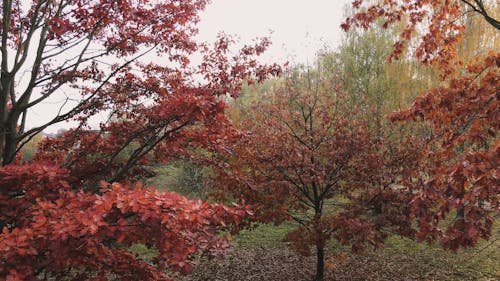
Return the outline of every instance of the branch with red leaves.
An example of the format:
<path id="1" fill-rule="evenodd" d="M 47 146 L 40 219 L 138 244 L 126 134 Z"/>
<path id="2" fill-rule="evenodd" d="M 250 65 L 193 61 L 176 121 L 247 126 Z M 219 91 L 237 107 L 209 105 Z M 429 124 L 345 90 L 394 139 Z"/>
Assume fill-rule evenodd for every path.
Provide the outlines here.
<path id="1" fill-rule="evenodd" d="M 41 273 L 51 277 L 64 276 L 77 280 L 100 276 L 101 280 L 108 280 L 113 276 L 129 279 L 152 280 L 172 280 L 163 270 L 167 267 L 175 271 L 186 273 L 191 270 L 191 260 L 194 254 L 206 251 L 216 253 L 228 246 L 226 239 L 216 235 L 221 231 L 236 231 L 248 211 L 242 207 L 230 208 L 220 205 L 191 200 L 174 193 L 161 192 L 138 185 L 133 186 L 103 183 L 99 194 L 75 192 L 68 182 L 70 178 L 66 170 L 41 164 L 33 164 L 29 166 L 9 166 L 0 168 L 1 177 L 0 184 L 2 192 L 0 209 L 4 226 L 0 239 L 0 255 L 2 259 L 0 266 L 0 276 L 9 280 L 23 280 L 27 278 L 34 278 Z M 141 243 L 157 250 L 159 254 L 152 265 L 142 261 L 128 251 L 126 247 L 137 243 Z M 13 197 L 9 195 L 9 189 L 18 189 L 23 187 L 24 195 Z"/>

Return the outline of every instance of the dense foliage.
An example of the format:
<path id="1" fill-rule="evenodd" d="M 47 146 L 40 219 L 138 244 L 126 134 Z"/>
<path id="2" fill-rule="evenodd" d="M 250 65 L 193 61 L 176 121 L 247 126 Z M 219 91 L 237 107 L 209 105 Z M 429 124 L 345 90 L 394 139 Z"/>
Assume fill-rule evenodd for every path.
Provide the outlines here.
<path id="1" fill-rule="evenodd" d="M 439 241 L 448 249 L 473 246 L 481 239 L 490 238 L 495 216 L 499 213 L 500 175 L 500 55 L 497 48 L 500 28 L 493 1 L 471 0 L 353 1 L 354 12 L 341 27 L 351 30 L 339 52 L 320 56 L 317 70 L 293 68 L 282 78 L 251 89 L 257 92 L 256 104 L 228 108 L 225 102 L 240 95 L 243 83 L 251 84 L 282 73 L 278 65 L 261 65 L 255 60 L 271 43 L 265 38 L 236 52 L 231 52 L 232 38 L 221 34 L 213 46 L 194 41 L 199 12 L 208 4 L 207 0 L 61 0 L 1 1 L 0 124 L 0 279 L 12 280 L 171 280 L 171 271 L 189 273 L 196 254 L 217 254 L 227 246 L 227 235 L 246 225 L 248 214 L 254 222 L 277 224 L 293 220 L 298 228 L 289 231 L 285 238 L 302 255 L 316 254 L 316 281 L 324 280 L 326 242 L 333 238 L 359 252 L 370 246 L 379 247 L 392 232 L 423 241 Z M 151 165 L 185 159 L 212 167 L 213 185 L 224 202 L 240 202 L 231 207 L 204 202 L 143 186 L 136 181 L 155 175 Z M 42 110 L 44 102 L 60 104 L 43 123 L 28 128 L 30 114 Z M 75 122 L 75 127 L 59 135 L 40 140 L 43 130 L 65 121 Z M 153 261 L 144 261 L 129 250 L 138 243 L 155 253 Z M 384 116 L 388 110 L 399 109 L 422 88 L 426 88 L 410 107 L 391 114 L 392 125 Z M 90 121 L 104 113 L 110 117 L 93 130 Z M 478 14 L 485 24 L 477 30 L 468 14 Z M 486 51 L 470 53 L 473 42 Z M 399 64 L 383 64 L 387 55 Z M 201 59 L 196 66 L 189 61 L 194 55 Z M 416 62 L 430 67 L 424 71 Z M 35 156 L 32 145 L 39 142 Z M 189 184 L 201 185 L 199 178 Z M 386 45 L 394 42 L 391 53 Z"/>
<path id="2" fill-rule="evenodd" d="M 416 99 L 410 109 L 396 113 L 392 116 L 392 120 L 422 120 L 432 128 L 432 133 L 424 140 L 426 147 L 421 151 L 422 157 L 418 169 L 406 178 L 410 186 L 419 192 L 412 202 L 413 215 L 418 222 L 419 229 L 418 236 L 421 240 L 440 240 L 445 247 L 453 249 L 475 245 L 480 238 L 489 239 L 494 217 L 499 212 L 500 170 L 499 110 L 500 106 L 500 58 L 495 39 L 500 28 L 494 12 L 498 5 L 487 1 L 424 1 L 385 1 L 363 8 L 364 1 L 354 1 L 352 5 L 360 10 L 343 24 L 343 29 L 349 29 L 352 25 L 367 28 L 377 19 L 382 19 L 385 27 L 399 21 L 403 23 L 404 29 L 395 45 L 393 58 L 397 58 L 409 44 L 415 35 L 419 38 L 420 42 L 414 53 L 415 57 L 423 62 L 435 65 L 441 73 L 442 85 L 435 89 L 426 91 Z M 467 36 L 466 27 L 472 30 L 465 17 L 459 18 L 467 12 L 479 13 L 493 32 L 492 44 L 486 42 L 478 47 L 487 48 L 493 46 L 490 50 L 469 58 L 457 55 L 463 40 Z M 456 214 L 456 219 L 450 224 L 443 225 L 443 221 L 453 210 Z M 426 26 L 428 31 L 421 36 L 416 30 L 418 23 Z"/>
<path id="3" fill-rule="evenodd" d="M 256 104 L 240 125 L 243 135 L 229 147 L 227 151 L 219 155 L 222 159 L 216 170 L 217 174 L 216 182 L 224 195 L 228 194 L 234 198 L 242 198 L 254 207 L 256 212 L 252 219 L 266 223 L 280 223 L 291 220 L 298 222 L 298 228 L 288 233 L 285 237 L 299 253 L 310 255 L 310 247 L 314 246 L 317 257 L 317 267 L 315 280 L 323 280 L 326 241 L 332 238 L 352 247 L 354 251 L 361 251 L 368 245 L 379 246 L 391 232 L 413 235 L 409 216 L 408 203 L 411 197 L 411 191 L 395 188 L 400 182 L 401 176 L 410 173 L 416 163 L 418 147 L 403 131 L 391 132 L 387 131 L 382 135 L 370 129 L 361 108 L 348 103 L 337 76 L 328 76 L 329 70 L 317 72 L 297 71 L 267 95 L 267 100 Z"/>
<path id="4" fill-rule="evenodd" d="M 278 74 L 279 67 L 256 64 L 255 56 L 261 54 L 270 43 L 266 39 L 242 48 L 237 56 L 228 56 L 232 39 L 221 35 L 213 47 L 193 40 L 200 11 L 204 8 L 208 1 L 143 1 L 47 0 L 33 1 L 5 0 L 1 2 L 0 147 L 0 229 L 0 279 L 13 280 L 63 278 L 75 280 L 169 280 L 166 268 L 185 273 L 190 271 L 190 262 L 195 254 L 223 248 L 225 238 L 218 236 L 219 230 L 235 230 L 247 212 L 245 208 L 231 208 L 187 199 L 173 193 L 162 193 L 131 183 L 151 174 L 147 165 L 159 162 L 167 162 L 186 153 L 186 147 L 217 146 L 217 139 L 225 137 L 229 124 L 224 115 L 225 104 L 218 96 L 238 94 L 242 80 L 263 80 L 270 74 Z M 34 158 L 29 161 L 21 159 L 22 147 L 45 129 L 55 124 L 71 120 L 78 125 L 60 136 L 43 139 Z M 44 123 L 28 129 L 27 121 L 31 113 L 43 110 L 42 103 L 62 101 L 59 108 L 51 112 L 43 112 L 50 118 Z M 142 261 L 128 250 L 128 246 L 139 242 L 159 252 L 153 264 Z M 90 130 L 89 120 L 103 111 L 111 117 L 96 130 Z M 202 62 L 197 66 L 190 65 L 189 57 L 198 52 Z"/>
<path id="5" fill-rule="evenodd" d="M 191 270 L 190 257 L 198 251 L 221 251 L 227 244 L 226 238 L 214 236 L 219 230 L 230 230 L 241 221 L 247 210 L 241 209 L 231 209 L 224 206 L 205 203 L 198 200 L 190 200 L 174 193 L 161 193 L 152 188 L 144 188 L 140 185 L 130 186 L 117 183 L 111 184 L 103 183 L 99 194 L 75 191 L 69 183 L 70 177 L 68 171 L 57 167 L 38 164 L 30 164 L 21 166 L 11 165 L 0 168 L 2 190 L 0 210 L 2 222 L 5 226 L 0 241 L 0 255 L 2 259 L 0 274 L 8 280 L 20 280 L 42 278 L 62 278 L 76 280 L 106 280 L 118 277 L 127 280 L 171 280 L 164 271 L 166 267 L 185 273 Z M 140 260 L 125 248 L 136 243 L 142 243 L 158 250 L 158 256 L 154 265 Z M 15 193 L 19 193 L 20 189 L 25 193 L 21 196 L 11 197 Z"/>

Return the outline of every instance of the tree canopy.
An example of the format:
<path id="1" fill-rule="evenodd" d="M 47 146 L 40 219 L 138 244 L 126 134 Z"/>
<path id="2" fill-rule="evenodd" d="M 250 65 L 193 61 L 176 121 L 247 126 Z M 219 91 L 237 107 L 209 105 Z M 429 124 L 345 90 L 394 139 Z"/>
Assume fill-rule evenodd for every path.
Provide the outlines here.
<path id="1" fill-rule="evenodd" d="M 432 241 L 439 240 L 448 248 L 455 249 L 475 245 L 480 238 L 488 239 L 491 235 L 494 215 L 498 214 L 500 185 L 499 178 L 499 119 L 500 58 L 497 41 L 499 27 L 493 11 L 498 11 L 498 4 L 486 1 L 422 1 L 386 1 L 364 6 L 365 1 L 354 1 L 353 6 L 358 9 L 354 16 L 348 18 L 343 25 L 344 30 L 354 26 L 368 28 L 375 20 L 382 18 L 384 27 L 402 20 L 404 28 L 394 46 L 392 58 L 398 58 L 414 37 L 420 40 L 414 52 L 415 57 L 425 64 L 430 63 L 438 67 L 442 83 L 437 88 L 425 90 L 409 109 L 394 113 L 391 118 L 400 121 L 418 120 L 423 121 L 431 127 L 432 132 L 424 141 L 427 146 L 422 151 L 422 159 L 419 166 L 408 179 L 408 183 L 420 192 L 412 201 L 415 216 L 419 226 L 418 237 L 422 240 Z M 464 15 L 471 12 L 480 14 L 490 28 L 494 28 L 493 36 L 480 46 L 486 50 L 472 57 L 460 56 L 458 52 L 467 42 L 462 42 L 473 30 L 469 20 Z M 443 221 L 452 211 L 456 212 L 456 220 L 443 226 Z M 417 25 L 423 25 L 427 28 L 423 34 L 416 31 Z"/>
<path id="2" fill-rule="evenodd" d="M 173 193 L 163 193 L 133 183 L 151 174 L 149 165 L 185 155 L 187 147 L 217 146 L 217 140 L 231 131 L 224 114 L 225 105 L 220 96 L 237 95 L 243 81 L 262 80 L 281 71 L 279 67 L 258 64 L 255 59 L 270 44 L 266 38 L 241 49 L 237 56 L 230 56 L 231 38 L 221 34 L 213 46 L 194 41 L 199 14 L 209 1 L 201 0 L 185 1 L 45 0 L 33 1 L 3 0 L 1 4 L 0 145 L 0 227 L 3 231 L 0 235 L 0 279 L 15 280 L 54 278 L 109 280 L 171 280 L 165 268 L 186 273 L 195 254 L 224 248 L 226 238 L 218 236 L 219 231 L 234 231 L 247 213 L 245 206 L 231 208 L 188 199 Z M 77 121 L 77 126 L 61 135 L 42 140 L 36 155 L 29 161 L 23 160 L 20 153 L 24 145 L 48 127 L 70 120 Z M 58 100 L 60 107 L 52 112 L 44 112 L 52 118 L 40 125 L 30 128 L 26 118 L 39 110 L 39 104 Z M 153 264 L 140 260 L 127 249 L 136 242 L 159 251 Z M 113 117 L 102 122 L 97 130 L 89 126 L 89 119 L 103 111 Z M 189 59 L 196 52 L 202 57 L 200 65 L 191 65 Z"/>

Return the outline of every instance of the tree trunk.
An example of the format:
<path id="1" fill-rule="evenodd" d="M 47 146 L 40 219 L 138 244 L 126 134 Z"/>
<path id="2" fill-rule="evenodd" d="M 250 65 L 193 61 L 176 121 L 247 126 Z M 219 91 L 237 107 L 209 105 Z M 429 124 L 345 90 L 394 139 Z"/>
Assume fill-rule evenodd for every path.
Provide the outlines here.
<path id="1" fill-rule="evenodd" d="M 4 144 L 3 150 L 4 148 L 3 154 L 3 158 L 2 165 L 7 165 L 12 163 L 15 159 L 18 142 L 16 136 L 17 132 L 16 131 L 16 126 L 17 122 L 13 122 L 9 120 L 8 121 L 6 125 L 5 123 L 4 132 L 4 141 L 3 146 Z"/>
<path id="2" fill-rule="evenodd" d="M 317 243 L 316 248 L 317 261 L 316 270 L 316 275 L 314 279 L 314 281 L 323 281 L 324 269 L 324 243 L 320 243 Z"/>

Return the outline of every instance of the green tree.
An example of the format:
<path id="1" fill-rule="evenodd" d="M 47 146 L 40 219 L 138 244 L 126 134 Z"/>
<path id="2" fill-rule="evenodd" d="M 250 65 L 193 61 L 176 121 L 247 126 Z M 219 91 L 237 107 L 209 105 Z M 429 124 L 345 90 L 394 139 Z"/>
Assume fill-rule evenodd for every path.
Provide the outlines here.
<path id="1" fill-rule="evenodd" d="M 332 71 L 342 80 L 351 104 L 356 105 L 364 109 L 366 119 L 370 121 L 370 126 L 380 137 L 385 121 L 384 115 L 391 111 L 408 105 L 409 100 L 416 95 L 416 91 L 406 92 L 401 89 L 414 89 L 414 83 L 412 75 L 416 75 L 412 63 L 408 61 L 401 61 L 393 63 L 388 63 L 388 58 L 392 50 L 392 44 L 395 34 L 394 30 L 383 29 L 375 25 L 371 30 L 352 29 L 346 33 L 338 51 L 323 54 L 323 64 Z"/>

